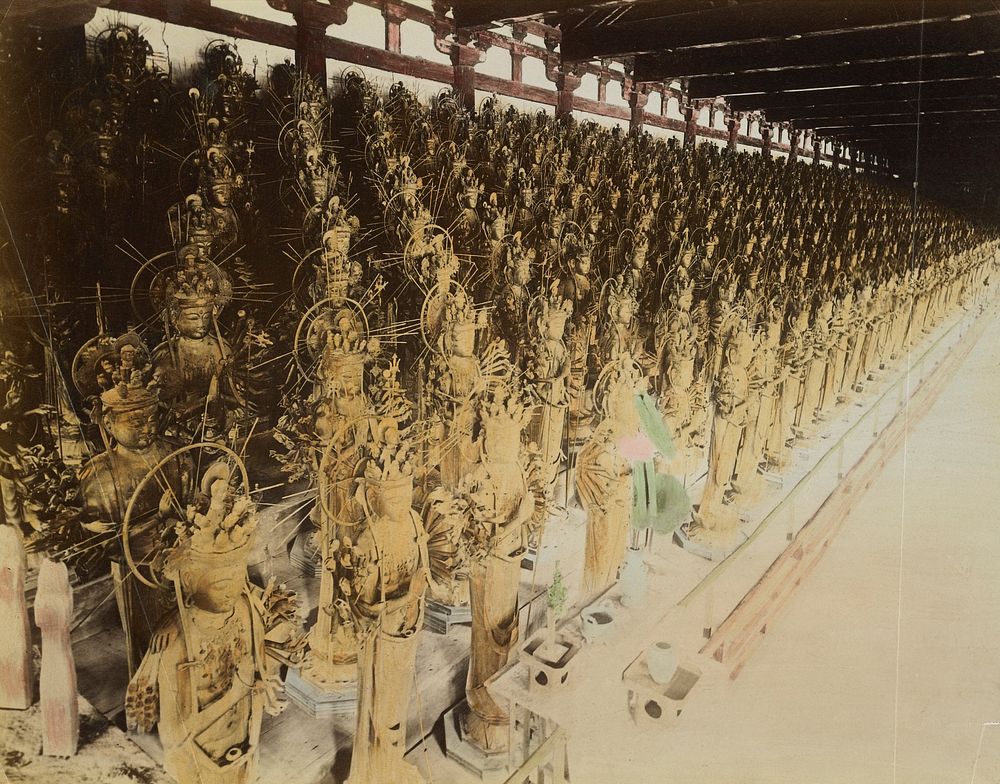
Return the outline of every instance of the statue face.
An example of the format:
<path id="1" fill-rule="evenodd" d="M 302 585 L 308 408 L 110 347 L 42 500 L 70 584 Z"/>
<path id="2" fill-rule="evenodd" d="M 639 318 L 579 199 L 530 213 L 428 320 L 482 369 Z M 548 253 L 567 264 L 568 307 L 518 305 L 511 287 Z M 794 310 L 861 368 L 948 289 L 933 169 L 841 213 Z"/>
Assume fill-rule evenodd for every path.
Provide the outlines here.
<path id="1" fill-rule="evenodd" d="M 414 491 L 412 480 L 407 479 L 378 484 L 371 499 L 373 508 L 376 513 L 393 520 L 403 520 L 407 518 L 412 508 Z"/>
<path id="2" fill-rule="evenodd" d="M 200 304 L 182 308 L 174 319 L 175 326 L 183 337 L 193 340 L 202 340 L 208 335 L 212 325 L 213 307 L 209 304 Z"/>
<path id="3" fill-rule="evenodd" d="M 120 352 L 121 366 L 124 369 L 131 369 L 135 367 L 136 350 L 134 346 L 128 345 L 122 347 Z"/>
<path id="4" fill-rule="evenodd" d="M 455 355 L 466 357 L 470 357 L 474 355 L 476 331 L 474 323 L 469 322 L 463 322 L 454 326 L 452 332 L 452 350 Z"/>
<path id="5" fill-rule="evenodd" d="M 195 604 L 199 609 L 213 613 L 231 613 L 243 592 L 246 582 L 246 566 L 241 559 L 233 559 L 222 556 L 213 556 L 202 558 L 195 556 L 190 568 L 185 569 L 182 576 L 183 582 L 192 596 Z"/>
<path id="6" fill-rule="evenodd" d="M 531 268 L 530 259 L 523 255 L 517 259 L 514 271 L 514 282 L 520 285 L 525 285 L 531 281 Z"/>
<path id="7" fill-rule="evenodd" d="M 514 461 L 520 453 L 521 439 L 521 432 L 519 428 L 509 421 L 502 420 L 491 422 L 485 431 L 485 451 L 492 460 Z"/>
<path id="8" fill-rule="evenodd" d="M 122 447 L 129 450 L 140 451 L 150 447 L 157 439 L 157 409 L 155 405 L 125 412 L 108 411 L 104 417 L 104 425 L 109 435 Z"/>
<path id="9" fill-rule="evenodd" d="M 211 190 L 212 199 L 215 205 L 219 207 L 226 207 L 230 206 L 232 198 L 232 185 L 228 182 L 218 182 L 212 185 Z"/>
<path id="10" fill-rule="evenodd" d="M 633 399 L 634 395 L 633 390 L 626 384 L 621 384 L 609 392 L 608 409 L 608 414 L 617 424 L 620 432 L 629 433 L 635 431 L 639 427 L 637 410 Z"/>
<path id="11" fill-rule="evenodd" d="M 337 413 L 347 417 L 359 416 L 364 412 L 365 404 L 363 389 L 363 381 L 361 372 L 352 372 L 342 376 L 337 382 L 334 400 Z"/>
<path id="12" fill-rule="evenodd" d="M 549 340 L 558 341 L 564 337 L 566 324 L 568 316 L 564 311 L 559 310 L 550 313 L 546 325 L 546 335 Z"/>

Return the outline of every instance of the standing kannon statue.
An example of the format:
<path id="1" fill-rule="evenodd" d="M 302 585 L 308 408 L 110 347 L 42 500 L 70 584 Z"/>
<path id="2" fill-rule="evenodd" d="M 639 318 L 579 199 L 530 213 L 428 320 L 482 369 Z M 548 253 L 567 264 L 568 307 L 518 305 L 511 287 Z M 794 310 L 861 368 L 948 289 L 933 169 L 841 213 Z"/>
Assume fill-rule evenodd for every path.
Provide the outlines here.
<path id="1" fill-rule="evenodd" d="M 302 672 L 303 677 L 323 689 L 336 688 L 336 684 L 355 680 L 358 643 L 356 632 L 343 589 L 344 565 L 338 557 L 338 550 L 363 520 L 363 512 L 353 492 L 354 467 L 372 437 L 372 403 L 366 390 L 365 367 L 380 351 L 379 341 L 368 336 L 364 313 L 357 304 L 345 299 L 335 306 L 329 301 L 323 301 L 320 314 L 310 325 L 305 339 L 317 361 L 317 391 L 312 429 L 319 444 L 321 457 L 314 469 L 317 484 L 318 550 L 322 567 L 318 618 L 309 635 L 309 651 Z"/>
<path id="2" fill-rule="evenodd" d="M 805 438 L 815 433 L 815 423 L 822 414 L 821 409 L 825 384 L 829 366 L 829 358 L 832 345 L 832 336 L 830 330 L 830 322 L 832 318 L 832 303 L 826 300 L 817 308 L 812 325 L 806 333 L 805 342 L 806 360 L 801 402 L 795 428 L 796 435 Z"/>
<path id="3" fill-rule="evenodd" d="M 500 341 L 494 341 L 483 348 L 477 347 L 477 336 L 487 325 L 486 311 L 476 307 L 463 287 L 446 278 L 437 290 L 441 294 L 429 297 L 424 309 L 425 322 L 424 331 L 430 336 L 437 332 L 428 373 L 428 387 L 433 414 L 438 419 L 440 475 L 441 485 L 453 489 L 478 461 L 480 446 L 476 431 L 476 406 L 490 376 L 502 371 L 509 363 L 508 355 Z"/>
<path id="4" fill-rule="evenodd" d="M 498 306 L 499 332 L 505 337 L 514 364 L 518 366 L 520 358 L 528 347 L 525 345 L 527 336 L 525 329 L 528 319 L 528 308 L 531 297 L 530 286 L 534 272 L 533 267 L 536 251 L 523 245 L 519 231 L 506 243 L 501 245 L 499 264 L 498 277 L 502 282 L 498 289 Z"/>
<path id="5" fill-rule="evenodd" d="M 780 423 L 782 416 L 781 402 L 782 398 L 782 385 L 788 368 L 781 362 L 780 349 L 782 325 L 782 309 L 773 303 L 767 310 L 764 331 L 759 343 L 756 361 L 760 387 L 760 402 L 754 425 L 754 442 L 757 447 L 760 469 L 765 472 L 776 468 L 785 447 L 783 433 L 787 431 Z"/>
<path id="6" fill-rule="evenodd" d="M 679 474 L 687 474 L 695 470 L 701 462 L 703 451 L 700 440 L 704 417 L 703 389 L 695 373 L 698 333 L 690 314 L 692 302 L 692 288 L 690 284 L 678 283 L 675 293 L 675 306 L 657 313 L 654 329 L 657 362 L 655 376 L 660 397 L 659 404 L 666 424 L 676 447 Z"/>
<path id="7" fill-rule="evenodd" d="M 790 455 L 790 447 L 794 445 L 796 437 L 793 430 L 802 395 L 802 391 L 808 363 L 808 347 L 806 341 L 806 332 L 808 327 L 809 313 L 807 307 L 802 307 L 792 315 L 779 351 L 779 362 L 786 370 L 783 380 L 779 412 L 773 423 L 772 433 L 769 437 L 769 461 L 777 468 L 784 468 Z"/>
<path id="8" fill-rule="evenodd" d="M 357 730 L 354 738 L 349 784 L 379 784 L 389 782 L 420 784 L 424 780 L 415 767 L 405 761 L 408 707 L 412 696 L 418 635 L 422 626 L 428 563 L 426 535 L 414 506 L 414 468 L 415 444 L 410 433 L 411 408 L 398 381 L 398 362 L 394 360 L 383 373 L 374 394 L 377 399 L 375 432 L 355 470 L 359 502 L 364 511 L 364 522 L 343 558 L 348 564 L 350 590 L 348 599 L 360 642 L 358 658 L 358 705 Z"/>
<path id="9" fill-rule="evenodd" d="M 632 516 L 634 495 L 629 443 L 640 437 L 641 423 L 636 397 L 645 389 L 641 370 L 630 355 L 625 353 L 614 359 L 602 372 L 595 387 L 595 406 L 602 417 L 578 454 L 576 470 L 576 488 L 577 496 L 587 516 L 583 588 L 585 596 L 597 595 L 614 583 L 623 560 Z"/>
<path id="10" fill-rule="evenodd" d="M 225 275 L 213 263 L 206 260 L 196 246 L 188 245 L 178 251 L 179 265 L 153 294 L 154 303 L 158 301 L 163 309 L 167 338 L 153 353 L 153 363 L 163 402 L 170 411 L 170 428 L 193 439 L 216 439 L 226 435 L 244 404 L 243 397 L 236 380 L 232 349 L 221 333 L 218 318 L 231 297 L 231 287 Z"/>
<path id="11" fill-rule="evenodd" d="M 711 438 L 709 447 L 708 472 L 701 500 L 689 531 L 692 538 L 703 541 L 711 546 L 728 547 L 733 544 L 737 533 L 738 518 L 732 505 L 736 492 L 733 482 L 735 476 L 740 445 L 751 414 L 747 409 L 750 390 L 749 368 L 753 354 L 753 343 L 748 333 L 741 328 L 732 334 L 725 348 L 722 366 L 713 394 L 714 403 Z"/>
<path id="12" fill-rule="evenodd" d="M 462 533 L 470 560 L 469 577 L 472 614 L 472 646 L 466 686 L 467 709 L 461 715 L 462 738 L 490 755 L 507 751 L 509 715 L 489 693 L 485 682 L 507 664 L 518 638 L 520 560 L 535 540 L 548 508 L 538 459 L 524 447 L 523 434 L 530 420 L 530 410 L 519 388 L 510 382 L 501 382 L 480 398 L 478 406 L 483 433 L 482 459 L 463 479 L 457 494 L 466 510 L 466 525 Z"/>
<path id="13" fill-rule="evenodd" d="M 566 252 L 564 263 L 567 273 L 562 282 L 562 294 L 574 304 L 569 336 L 570 370 L 570 440 L 575 443 L 579 440 L 592 417 L 588 399 L 586 380 L 590 362 L 590 356 L 596 347 L 595 331 L 597 319 L 592 272 L 592 242 L 585 236 L 568 234 L 565 244 Z"/>
<path id="14" fill-rule="evenodd" d="M 256 780 L 263 710 L 275 708 L 276 664 L 266 656 L 266 608 L 247 576 L 247 564 L 258 522 L 252 500 L 233 486 L 228 467 L 220 463 L 207 470 L 196 502 L 188 507 L 176 528 L 176 542 L 167 553 L 164 572 L 173 582 L 177 608 L 160 629 L 153 644 L 130 683 L 126 699 L 126 716 L 129 727 L 150 733 L 155 725 L 164 749 L 164 766 L 179 784 L 250 784 Z"/>
<path id="15" fill-rule="evenodd" d="M 529 337 L 525 367 L 525 376 L 536 405 L 530 429 L 531 439 L 539 448 L 546 486 L 550 495 L 564 457 L 563 444 L 565 440 L 566 417 L 569 404 L 569 379 L 571 360 L 565 338 L 566 327 L 573 308 L 572 301 L 563 297 L 556 282 L 548 296 L 538 295 L 531 304 L 528 328 Z"/>

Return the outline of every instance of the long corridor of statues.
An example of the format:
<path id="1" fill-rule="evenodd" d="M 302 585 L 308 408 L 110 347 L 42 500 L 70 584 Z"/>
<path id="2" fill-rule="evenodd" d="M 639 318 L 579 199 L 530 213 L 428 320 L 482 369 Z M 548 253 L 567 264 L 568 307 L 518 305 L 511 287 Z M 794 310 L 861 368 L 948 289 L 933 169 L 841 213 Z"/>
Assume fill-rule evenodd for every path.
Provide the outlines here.
<path id="1" fill-rule="evenodd" d="M 0 311 L 0 493 L 2 497 L 0 615 L 20 643 L 0 652 L 0 708 L 25 708 L 36 691 L 24 584 L 36 585 L 34 616 L 42 630 L 41 707 L 49 733 L 75 751 L 78 718 L 69 631 L 81 622 L 69 592 L 96 583 L 116 606 L 123 634 L 107 665 L 128 670 L 121 710 L 128 731 L 158 735 L 165 772 L 180 784 L 258 781 L 262 730 L 280 710 L 354 716 L 350 784 L 422 782 L 425 776 L 407 760 L 409 718 L 424 675 L 416 666 L 418 642 L 443 618 L 472 625 L 463 703 L 454 709 L 462 760 L 494 769 L 509 757 L 511 715 L 490 680 L 527 650 L 558 672 L 560 613 L 601 600 L 653 538 L 675 542 L 694 558 L 725 559 L 753 533 L 745 511 L 881 377 L 899 369 L 937 327 L 982 303 L 996 277 L 998 229 L 924 200 L 890 179 L 701 144 L 696 147 L 579 120 L 520 112 L 488 97 L 469 113 L 446 91 L 426 98 L 347 70 L 328 89 L 285 63 L 263 72 L 227 43 L 213 42 L 187 72 L 171 71 L 138 29 L 118 24 L 96 37 L 86 66 L 39 75 L 6 58 L 3 79 L 24 110 L 5 114 L 5 164 L 19 197 L 7 206 Z M 559 556 L 555 575 L 536 585 L 533 569 L 572 513 L 586 517 L 585 547 Z M 522 640 L 523 581 L 537 588 L 548 616 Z M 292 573 L 308 582 L 314 602 L 283 580 Z M 567 596 L 560 571 L 579 574 L 577 595 Z"/>

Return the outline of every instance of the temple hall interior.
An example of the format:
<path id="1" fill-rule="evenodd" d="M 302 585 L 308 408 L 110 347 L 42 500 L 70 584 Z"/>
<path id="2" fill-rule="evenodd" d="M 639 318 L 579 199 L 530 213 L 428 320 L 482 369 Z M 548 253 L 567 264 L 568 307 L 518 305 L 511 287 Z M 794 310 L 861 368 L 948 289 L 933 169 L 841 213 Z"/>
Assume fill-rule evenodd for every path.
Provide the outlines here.
<path id="1" fill-rule="evenodd" d="M 1000 4 L 984 0 L 12 0 L 0 14 L 0 698 L 0 784 L 995 784 L 1000 778 L 1000 535 L 1000 412 Z"/>

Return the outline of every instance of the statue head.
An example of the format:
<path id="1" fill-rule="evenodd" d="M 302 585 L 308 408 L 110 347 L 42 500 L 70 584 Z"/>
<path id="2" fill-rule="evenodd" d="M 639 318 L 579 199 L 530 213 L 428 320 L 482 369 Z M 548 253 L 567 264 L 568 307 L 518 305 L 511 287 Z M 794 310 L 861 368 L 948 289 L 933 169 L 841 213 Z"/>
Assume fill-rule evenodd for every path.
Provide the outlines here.
<path id="1" fill-rule="evenodd" d="M 168 282 L 166 287 L 167 301 L 171 323 L 182 337 L 192 340 L 202 340 L 210 334 L 219 302 L 220 285 L 214 271 L 211 267 L 192 261 L 189 254 L 185 254 L 181 262 L 182 266 Z"/>
<path id="2" fill-rule="evenodd" d="M 204 168 L 206 189 L 213 206 L 217 208 L 228 208 L 231 204 L 235 184 L 234 173 L 234 168 L 223 147 L 212 145 L 206 152 Z"/>
<path id="3" fill-rule="evenodd" d="M 464 289 L 460 288 L 446 296 L 443 314 L 442 332 L 443 348 L 445 353 L 462 357 L 472 357 L 475 352 L 477 331 L 486 326 L 486 312 L 476 308 Z"/>
<path id="4" fill-rule="evenodd" d="M 612 359 L 602 371 L 595 384 L 594 395 L 595 402 L 607 421 L 612 422 L 615 430 L 621 433 L 633 432 L 639 428 L 639 415 L 635 397 L 644 390 L 645 385 L 642 372 L 635 360 L 629 353 L 625 352 Z"/>
<path id="5" fill-rule="evenodd" d="M 186 302 L 178 304 L 172 315 L 172 322 L 180 336 L 190 340 L 202 340 L 210 334 L 213 322 L 214 306 L 212 300 L 193 299 Z"/>
<path id="6" fill-rule="evenodd" d="M 740 367 L 747 367 L 752 359 L 754 348 L 754 342 L 748 331 L 740 327 L 732 336 L 727 346 L 727 356 L 730 363 Z"/>
<path id="7" fill-rule="evenodd" d="M 140 452 L 145 451 L 158 440 L 158 398 L 155 392 L 144 384 L 140 374 L 137 370 L 128 381 L 123 380 L 113 387 L 101 394 L 101 422 L 106 433 L 120 447 L 126 450 Z"/>
<path id="8" fill-rule="evenodd" d="M 531 409 L 523 397 L 523 391 L 512 381 L 505 380 L 494 387 L 480 400 L 480 418 L 483 429 L 483 444 L 486 458 L 494 462 L 510 463 L 517 460 L 521 453 L 522 435 L 531 418 Z"/>
<path id="9" fill-rule="evenodd" d="M 573 311 L 573 301 L 562 296 L 559 289 L 559 284 L 556 280 L 552 286 L 548 297 L 542 300 L 541 312 L 538 317 L 539 330 L 543 339 L 551 341 L 561 341 L 564 337 L 567 322 Z"/>
<path id="10" fill-rule="evenodd" d="M 256 509 L 249 496 L 232 488 L 227 466 L 216 464 L 208 468 L 196 501 L 187 507 L 184 520 L 176 526 L 177 540 L 165 556 L 164 575 L 179 582 L 186 604 L 210 613 L 231 613 L 246 589 L 246 570 L 257 522 Z"/>

